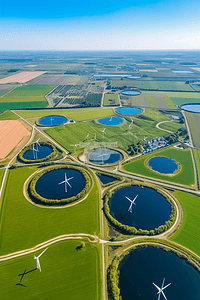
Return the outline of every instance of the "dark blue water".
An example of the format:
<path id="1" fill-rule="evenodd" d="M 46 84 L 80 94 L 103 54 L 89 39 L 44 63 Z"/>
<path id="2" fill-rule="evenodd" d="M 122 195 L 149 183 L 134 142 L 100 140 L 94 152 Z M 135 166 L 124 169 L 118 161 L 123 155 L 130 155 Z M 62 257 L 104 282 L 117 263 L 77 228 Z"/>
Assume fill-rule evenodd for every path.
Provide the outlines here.
<path id="1" fill-rule="evenodd" d="M 123 108 L 118 108 L 116 111 L 121 114 L 126 115 L 134 115 L 139 113 L 143 111 L 142 110 L 141 108 L 129 107 L 121 107 Z"/>
<path id="2" fill-rule="evenodd" d="M 116 178 L 115 178 L 101 174 L 102 175 L 98 175 L 99 178 L 103 184 L 111 183 L 112 182 L 116 181 Z"/>
<path id="3" fill-rule="evenodd" d="M 108 126 L 118 125 L 123 123 L 123 119 L 119 117 L 115 116 L 113 117 L 109 117 L 97 120 L 100 121 L 98 122 L 104 125 L 110 125 Z"/>
<path id="4" fill-rule="evenodd" d="M 39 121 L 40 124 L 42 125 L 49 126 L 53 126 L 60 125 L 66 123 L 67 119 L 66 117 L 57 115 L 49 115 L 51 116 L 42 117 Z"/>
<path id="5" fill-rule="evenodd" d="M 137 96 L 141 94 L 141 92 L 135 91 L 125 91 L 121 92 L 122 95 L 133 96 Z"/>
<path id="6" fill-rule="evenodd" d="M 159 227 L 160 225 L 164 225 L 167 220 L 168 220 L 171 213 L 171 207 L 165 198 L 155 190 L 151 188 L 143 187 L 143 188 L 136 186 L 122 188 L 116 191 L 110 200 L 110 207 L 111 215 L 117 219 L 121 223 L 127 225 L 132 226 L 138 229 L 144 229 L 150 230 Z M 132 200 L 134 199 L 137 194 L 138 196 L 135 201 L 135 205 L 132 205 L 132 214 L 128 210 L 131 204 L 131 202 L 124 196 L 126 196 Z"/>
<path id="7" fill-rule="evenodd" d="M 40 177 L 36 184 L 36 192 L 43 197 L 47 198 L 48 199 L 56 199 L 60 200 L 64 198 L 68 198 L 76 195 L 84 189 L 86 182 L 84 177 L 81 172 L 78 171 L 73 169 L 66 169 L 62 169 L 54 170 L 49 172 L 45 174 Z M 63 181 L 64 181 L 65 177 L 65 172 L 68 179 L 72 177 L 73 177 L 69 182 L 69 184 L 73 187 L 71 188 L 68 184 L 67 187 L 67 192 L 65 192 L 65 184 L 58 184 Z"/>
<path id="8" fill-rule="evenodd" d="M 200 113 L 200 103 L 196 103 L 192 104 L 185 104 L 181 106 L 181 110 L 182 109 L 186 111 Z"/>
<path id="9" fill-rule="evenodd" d="M 33 153 L 34 151 L 33 150 L 29 150 L 24 153 L 23 158 L 28 160 L 39 159 L 45 158 L 53 152 L 53 149 L 51 147 L 47 146 L 41 146 L 39 147 L 35 146 L 35 149 L 39 150 L 37 152 L 37 154 L 35 151 L 35 159 L 34 157 L 34 153 Z"/>
<path id="10" fill-rule="evenodd" d="M 105 164 L 110 164 L 115 163 L 121 160 L 123 157 L 121 153 L 117 151 L 111 149 L 105 148 L 103 149 L 98 149 L 91 152 L 88 157 L 90 162 L 91 162 L 94 164 L 104 165 Z"/>
<path id="11" fill-rule="evenodd" d="M 178 168 L 178 166 L 175 161 L 169 158 L 165 157 L 154 157 L 150 159 L 148 163 L 151 168 L 155 171 L 159 172 L 163 174 L 173 174 Z"/>
<path id="12" fill-rule="evenodd" d="M 121 294 L 123 300 L 157 300 L 158 298 L 157 292 L 158 292 L 157 288 L 153 285 L 153 281 L 158 287 L 162 287 L 163 278 L 165 278 L 165 286 L 170 283 L 172 284 L 163 291 L 168 300 L 200 300 L 200 273 L 184 259 L 179 258 L 177 255 L 171 252 L 167 252 L 161 249 L 157 249 L 152 247 L 147 248 L 137 249 L 131 252 L 124 260 L 120 270 L 119 282 L 120 286 Z M 161 294 L 160 300 L 164 300 L 164 298 Z"/>

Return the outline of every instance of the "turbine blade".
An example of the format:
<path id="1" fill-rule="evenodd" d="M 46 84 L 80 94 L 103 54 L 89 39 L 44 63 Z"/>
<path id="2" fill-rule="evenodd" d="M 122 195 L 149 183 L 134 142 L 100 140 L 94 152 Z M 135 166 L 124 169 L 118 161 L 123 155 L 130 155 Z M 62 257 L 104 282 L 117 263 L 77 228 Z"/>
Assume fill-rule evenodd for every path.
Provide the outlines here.
<path id="1" fill-rule="evenodd" d="M 162 294 L 165 299 L 166 300 L 167 300 L 167 298 L 162 290 Z"/>
<path id="2" fill-rule="evenodd" d="M 59 185 L 65 183 L 67 181 L 63 181 L 59 183 L 57 184 Z"/>
<path id="3" fill-rule="evenodd" d="M 68 181 L 74 178 L 72 177 L 69 178 L 65 181 Z"/>
<path id="4" fill-rule="evenodd" d="M 169 284 L 162 288 L 162 290 L 163 290 L 169 286 L 170 285 L 172 284 L 170 282 Z"/>
<path id="5" fill-rule="evenodd" d="M 158 290 L 160 293 L 160 288 L 154 283 L 153 284 Z"/>
<path id="6" fill-rule="evenodd" d="M 164 277 L 161 288 L 162 291 L 164 285 L 165 279 Z"/>
<path id="7" fill-rule="evenodd" d="M 133 199 L 133 202 L 137 199 L 138 195 Z"/>
<path id="8" fill-rule="evenodd" d="M 158 300 L 160 300 L 160 297 L 161 293 L 159 293 L 158 298 Z"/>
<path id="9" fill-rule="evenodd" d="M 131 214 L 132 212 L 132 202 L 128 210 L 128 212 L 129 210 Z"/>
<path id="10" fill-rule="evenodd" d="M 125 196 L 127 199 L 128 200 L 132 203 L 132 200 L 129 199 L 131 198 L 129 198 L 126 196 Z"/>
<path id="11" fill-rule="evenodd" d="M 72 189 L 72 187 L 68 181 L 66 182 Z"/>
<path id="12" fill-rule="evenodd" d="M 37 257 L 39 258 L 48 248 L 48 247 Z"/>
<path id="13" fill-rule="evenodd" d="M 39 269 L 41 273 L 41 269 L 40 263 L 38 258 L 37 260 L 37 269 Z"/>

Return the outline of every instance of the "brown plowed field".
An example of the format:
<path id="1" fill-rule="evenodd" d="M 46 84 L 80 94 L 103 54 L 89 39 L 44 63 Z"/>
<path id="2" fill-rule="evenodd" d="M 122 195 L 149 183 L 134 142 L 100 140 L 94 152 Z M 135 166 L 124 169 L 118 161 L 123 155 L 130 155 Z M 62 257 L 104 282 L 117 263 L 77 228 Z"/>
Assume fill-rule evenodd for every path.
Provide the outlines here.
<path id="1" fill-rule="evenodd" d="M 26 129 L 25 126 L 23 126 L 21 122 L 17 120 L 8 120 L 4 121 L 0 121 L 0 159 L 5 158 L 20 141 L 25 137 L 29 137 L 31 133 L 31 132 Z"/>
<path id="2" fill-rule="evenodd" d="M 45 72 L 36 71 L 34 72 L 23 72 L 7 77 L 0 80 L 0 84 L 14 83 L 18 82 L 16 83 L 24 83 L 33 79 L 45 73 Z"/>

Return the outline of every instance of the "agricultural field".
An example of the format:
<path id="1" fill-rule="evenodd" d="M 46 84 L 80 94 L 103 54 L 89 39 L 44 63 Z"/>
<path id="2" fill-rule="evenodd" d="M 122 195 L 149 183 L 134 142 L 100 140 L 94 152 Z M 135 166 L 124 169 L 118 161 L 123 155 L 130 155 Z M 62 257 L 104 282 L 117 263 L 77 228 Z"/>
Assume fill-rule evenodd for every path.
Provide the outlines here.
<path id="1" fill-rule="evenodd" d="M 200 149 L 193 149 L 194 153 L 197 166 L 198 177 L 199 183 L 200 185 Z"/>
<path id="2" fill-rule="evenodd" d="M 3 255 L 30 248 L 43 242 L 64 234 L 72 234 L 84 233 L 88 234 L 99 235 L 100 230 L 99 226 L 99 193 L 96 182 L 94 180 L 94 186 L 86 199 L 79 204 L 60 209 L 41 208 L 30 203 L 25 197 L 23 193 L 23 186 L 26 180 L 36 169 L 27 167 L 9 171 L 9 174 L 3 198 L 3 214 L 1 217 L 1 244 L 0 255 Z"/>
<path id="3" fill-rule="evenodd" d="M 0 79 L 0 84 L 15 83 L 25 83 L 45 73 L 46 72 L 40 72 L 37 71 L 33 72 L 23 72 L 13 75 L 9 76 L 5 78 Z"/>
<path id="4" fill-rule="evenodd" d="M 200 149 L 200 115 L 198 114 L 186 112 L 184 112 L 188 121 L 192 138 L 193 144 L 195 147 L 199 147 Z"/>
<path id="5" fill-rule="evenodd" d="M 0 115 L 0 120 L 16 120 L 20 118 L 11 111 L 6 111 L 4 112 Z"/>
<path id="6" fill-rule="evenodd" d="M 175 132 L 179 129 L 183 127 L 183 124 L 177 122 L 169 121 L 171 122 L 167 122 L 159 124 L 159 127 L 163 129 L 168 130 L 172 132 Z"/>
<path id="7" fill-rule="evenodd" d="M 101 299 L 101 285 L 100 262 L 100 249 L 98 245 L 84 242 L 84 247 L 80 250 L 75 249 L 81 244 L 81 240 L 69 240 L 49 246 L 42 258 L 42 272 L 36 269 L 36 262 L 33 255 L 38 255 L 42 251 L 38 251 L 9 261 L 1 262 L 0 266 L 1 294 L 2 299 L 7 300 L 12 298 L 17 299 L 26 299 L 35 300 L 54 299 L 61 300 L 66 298 L 72 300 L 82 299 L 87 300 Z M 26 268 L 27 272 L 32 270 L 32 272 L 26 274 L 21 282 L 26 288 L 15 285 L 21 280 L 18 274 L 23 273 Z"/>
<path id="8" fill-rule="evenodd" d="M 0 85 L 0 97 L 1 97 L 5 94 L 12 90 L 18 86 L 17 84 L 2 84 L 4 85 Z"/>
<path id="9" fill-rule="evenodd" d="M 136 174 L 139 174 L 143 176 L 151 177 L 156 179 L 168 181 L 177 184 L 187 185 L 190 186 L 194 186 L 194 172 L 192 159 L 190 150 L 180 150 L 172 148 L 166 148 L 168 149 L 157 151 L 155 152 L 138 159 L 126 164 L 123 166 L 123 170 Z M 169 176 L 160 174 L 157 173 L 145 166 L 145 160 L 148 160 L 147 159 L 158 155 L 161 156 L 165 156 L 173 159 L 181 163 L 182 167 L 179 173 L 173 176 Z"/>
<path id="10" fill-rule="evenodd" d="M 130 96 L 120 95 L 120 100 L 121 98 L 122 105 L 129 106 L 137 106 L 144 107 L 170 109 L 176 109 L 175 105 L 173 103 L 167 93 L 163 92 L 144 91 L 138 96 Z"/>
<path id="11" fill-rule="evenodd" d="M 71 85 L 76 84 L 80 79 L 80 77 L 76 75 L 57 74 L 44 74 L 43 76 L 39 78 L 39 80 L 34 83 L 37 85 Z"/>
<path id="12" fill-rule="evenodd" d="M 171 240 L 184 246 L 188 248 L 193 251 L 199 255 L 200 255 L 200 230 L 199 226 L 200 220 L 200 213 L 199 215 L 200 207 L 200 201 L 199 197 L 193 195 L 178 191 L 175 191 L 174 194 L 180 202 L 183 209 L 184 218 L 180 228 L 176 234 L 172 237 L 171 236 Z"/>
<path id="13" fill-rule="evenodd" d="M 166 94 L 172 101 L 175 105 L 180 105 L 186 103 L 200 103 L 200 94 L 198 93 L 192 92 L 194 93 L 184 92 L 166 92 Z"/>
<path id="14" fill-rule="evenodd" d="M 47 105 L 47 101 L 32 101 L 30 102 L 3 102 L 1 103 L 0 101 L 0 113 L 1 113 L 7 110 L 15 110 L 19 109 L 36 108 L 45 108 Z"/>
<path id="15" fill-rule="evenodd" d="M 119 105 L 119 99 L 117 94 L 104 94 L 103 105 L 106 106 L 112 106 Z"/>
<path id="16" fill-rule="evenodd" d="M 67 117 L 76 121 L 80 121 L 89 120 L 96 118 L 100 118 L 107 117 L 114 115 L 113 110 L 110 108 L 84 108 L 86 109 L 80 108 L 81 109 L 76 108 L 78 109 L 61 109 L 41 110 L 28 110 L 16 111 L 24 118 L 38 118 L 43 116 L 54 115 L 63 115 Z"/>

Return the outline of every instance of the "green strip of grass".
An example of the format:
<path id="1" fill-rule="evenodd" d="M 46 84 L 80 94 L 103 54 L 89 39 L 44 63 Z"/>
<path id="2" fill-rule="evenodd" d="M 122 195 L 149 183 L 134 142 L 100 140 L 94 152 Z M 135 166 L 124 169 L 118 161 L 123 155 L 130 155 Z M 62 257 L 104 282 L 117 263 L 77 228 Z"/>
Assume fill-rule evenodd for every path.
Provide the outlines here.
<path id="1" fill-rule="evenodd" d="M 44 300 L 44 299 L 61 300 L 65 299 L 76 300 L 80 299 L 87 300 L 101 299 L 101 287 L 100 264 L 100 250 L 98 245 L 93 245 L 86 242 L 84 247 L 80 250 L 76 251 L 76 247 L 81 244 L 81 240 L 69 240 L 48 247 L 48 250 L 44 253 L 40 259 L 41 269 L 43 271 L 35 270 L 25 275 L 21 282 L 27 287 L 16 286 L 16 283 L 20 282 L 21 277 L 17 274 L 23 273 L 26 268 L 26 272 L 36 269 L 36 262 L 33 253 L 16 259 L 0 263 L 1 285 L 1 298 L 5 300 L 15 299 Z M 42 251 L 42 250 L 35 253 L 38 256 Z"/>
<path id="2" fill-rule="evenodd" d="M 145 176 L 168 181 L 171 182 L 190 186 L 194 185 L 194 175 L 193 164 L 191 156 L 190 150 L 180 150 L 172 148 L 171 148 L 159 151 L 157 151 L 149 155 L 136 160 L 129 163 L 123 166 L 123 169 L 126 171 Z M 159 174 L 151 170 L 147 167 L 145 165 L 145 160 L 148 158 L 155 156 L 165 156 L 176 160 L 177 161 L 181 163 L 182 167 L 181 171 L 177 174 L 173 176 L 170 176 Z"/>
<path id="3" fill-rule="evenodd" d="M 5 112 L 1 115 L 0 116 L 0 120 L 15 120 L 20 118 L 12 112 L 11 111 L 7 111 Z"/>
<path id="4" fill-rule="evenodd" d="M 118 96 L 117 94 L 106 94 L 105 93 L 103 102 L 105 106 L 119 105 L 119 101 Z M 108 100 L 113 100 L 111 101 Z"/>
<path id="5" fill-rule="evenodd" d="M 1 247 L 0 254 L 2 255 L 29 248 L 50 239 L 63 234 L 76 233 L 86 233 L 99 235 L 99 194 L 96 181 L 89 195 L 85 200 L 78 204 L 67 208 L 57 209 L 40 208 L 28 202 L 23 194 L 23 186 L 26 179 L 36 170 L 32 168 L 22 168 L 9 171 L 6 189 L 4 195 L 3 217 L 1 224 Z"/>
<path id="6" fill-rule="evenodd" d="M 168 122 L 160 124 L 159 126 L 160 128 L 174 132 L 175 132 L 179 129 L 183 127 L 183 124 L 178 123 L 171 121 L 173 122 Z"/>
<path id="7" fill-rule="evenodd" d="M 35 97 L 43 97 L 48 93 L 54 88 L 57 86 L 53 85 L 26 85 L 28 86 L 24 86 L 18 87 L 9 93 L 5 96 L 2 98 L 5 99 L 26 97 L 30 98 Z M 30 101 L 29 99 L 28 101 Z"/>
<path id="8" fill-rule="evenodd" d="M 200 182 L 200 150 L 198 149 L 193 149 L 196 161 L 198 173 L 199 180 Z"/>
<path id="9" fill-rule="evenodd" d="M 193 97 L 189 98 L 184 98 L 184 95 L 183 98 L 179 97 L 170 97 L 170 98 L 173 102 L 175 105 L 179 105 L 187 103 L 198 103 L 200 102 L 200 98 L 191 98 Z M 193 95 L 192 93 L 191 96 Z"/>
<path id="10" fill-rule="evenodd" d="M 6 110 L 13 109 L 17 109 L 15 110 L 19 109 L 34 108 L 45 108 L 47 105 L 47 101 L 39 101 L 35 102 L 16 102 L 4 103 L 0 103 L 0 113 Z"/>
<path id="11" fill-rule="evenodd" d="M 193 251 L 199 255 L 200 255 L 200 226 L 199 228 L 200 220 L 200 213 L 199 215 L 200 207 L 200 198 L 183 192 L 178 191 L 174 192 L 174 194 L 178 199 L 180 202 L 182 206 L 184 215 L 183 220 L 183 222 L 180 228 L 176 234 L 170 239 L 188 248 Z"/>

